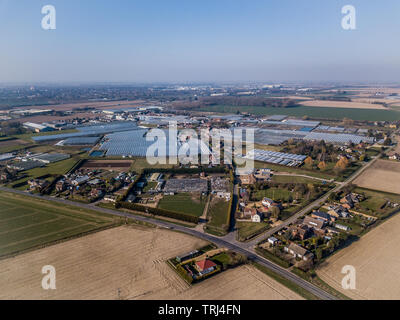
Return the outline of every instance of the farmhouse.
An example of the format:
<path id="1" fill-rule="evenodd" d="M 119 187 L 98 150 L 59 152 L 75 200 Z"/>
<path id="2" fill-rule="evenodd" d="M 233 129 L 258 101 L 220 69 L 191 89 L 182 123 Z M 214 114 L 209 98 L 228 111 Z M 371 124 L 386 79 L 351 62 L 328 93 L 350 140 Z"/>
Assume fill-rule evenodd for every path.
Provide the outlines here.
<path id="1" fill-rule="evenodd" d="M 336 220 L 335 217 L 333 217 L 326 213 L 321 211 L 315 211 L 311 213 L 311 217 L 317 219 L 327 222 L 331 221 L 335 221 Z"/>
<path id="2" fill-rule="evenodd" d="M 303 221 L 303 224 L 313 228 L 321 230 L 325 226 L 325 222 L 323 220 L 312 218 L 314 217 L 306 216 Z"/>
<path id="3" fill-rule="evenodd" d="M 310 260 L 313 258 L 313 254 L 304 248 L 294 243 L 291 243 L 283 249 L 287 252 L 291 254 L 296 258 L 299 258 L 306 261 Z"/>
<path id="4" fill-rule="evenodd" d="M 211 272 L 216 269 L 216 265 L 213 261 L 206 259 L 199 261 L 196 262 L 196 268 L 200 275 L 204 275 Z"/>
<path id="5" fill-rule="evenodd" d="M 252 185 L 256 183 L 256 179 L 253 174 L 249 174 L 247 175 L 241 175 L 240 178 L 239 178 L 242 185 Z"/>
<path id="6" fill-rule="evenodd" d="M 268 239 L 268 243 L 269 243 L 273 246 L 274 246 L 278 243 L 278 239 L 274 237 L 269 237 Z"/>
<path id="7" fill-rule="evenodd" d="M 291 227 L 290 230 L 291 233 L 293 238 L 297 238 L 301 240 L 304 240 L 310 237 L 312 233 L 312 231 L 309 227 L 308 225 L 302 224 L 304 225 L 295 226 Z"/>
<path id="8" fill-rule="evenodd" d="M 251 218 L 252 222 L 254 222 L 259 223 L 263 221 L 264 217 L 263 213 L 260 212 L 256 210 L 256 211 L 251 214 Z"/>

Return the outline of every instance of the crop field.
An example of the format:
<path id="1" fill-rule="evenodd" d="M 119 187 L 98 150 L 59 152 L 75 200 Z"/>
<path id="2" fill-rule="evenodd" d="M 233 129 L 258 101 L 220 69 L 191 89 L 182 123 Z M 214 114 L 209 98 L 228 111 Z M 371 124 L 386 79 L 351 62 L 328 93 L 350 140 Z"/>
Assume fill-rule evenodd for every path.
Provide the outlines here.
<path id="1" fill-rule="evenodd" d="M 239 240 L 244 240 L 254 235 L 256 235 L 265 230 L 269 227 L 269 224 L 264 222 L 258 223 L 241 221 L 237 221 L 239 222 L 236 222 L 235 227 L 237 227 Z"/>
<path id="2" fill-rule="evenodd" d="M 400 162 L 396 162 L 385 160 L 377 160 L 373 165 L 363 172 L 360 176 L 355 179 L 354 184 L 364 188 L 372 189 L 391 193 L 395 193 L 400 194 Z"/>
<path id="3" fill-rule="evenodd" d="M 374 104 L 362 102 L 353 102 L 339 101 L 317 100 L 312 100 L 308 101 L 301 102 L 299 103 L 303 106 L 316 107 L 339 108 L 343 108 L 364 109 L 378 109 L 383 110 L 388 109 L 383 106 L 384 105 L 378 104 Z"/>
<path id="4" fill-rule="evenodd" d="M 172 195 L 167 195 L 162 198 L 159 203 L 158 208 L 168 210 L 174 211 L 190 215 L 197 216 L 201 216 L 203 213 L 206 201 L 206 197 L 201 198 L 201 196 L 197 195 L 192 195 L 188 193 L 183 193 L 170 196 Z"/>
<path id="5" fill-rule="evenodd" d="M 0 269 L 2 273 L 0 280 L 0 299 L 105 299 L 109 300 L 122 299 L 174 299 L 185 300 L 210 299 L 214 300 L 225 299 L 231 300 L 246 299 L 301 299 L 301 297 L 253 267 L 247 265 L 226 271 L 191 287 L 165 262 L 170 258 L 206 245 L 205 241 L 180 233 L 167 230 L 137 226 L 124 226 L 99 232 L 83 237 L 0 261 Z M 43 290 L 41 286 L 42 276 L 41 270 L 44 265 L 53 265 L 56 269 L 56 290 Z"/>
<path id="6" fill-rule="evenodd" d="M 400 120 L 400 112 L 392 110 L 383 110 L 365 109 L 361 110 L 357 108 L 338 108 L 316 107 L 302 106 L 286 108 L 263 107 L 249 106 L 230 106 L 218 105 L 220 106 L 203 107 L 199 109 L 199 111 L 208 112 L 226 113 L 247 112 L 257 115 L 273 115 L 275 114 L 299 117 L 307 116 L 318 119 L 340 119 L 347 118 L 355 120 L 384 121 L 391 121 Z"/>
<path id="7" fill-rule="evenodd" d="M 110 216 L 95 212 L 86 211 L 72 207 L 56 205 L 50 202 L 42 200 L 29 198 L 9 193 L 0 192 L 0 257 L 6 255 L 15 253 L 61 239 L 73 236 L 112 224 L 113 220 Z"/>
<path id="8" fill-rule="evenodd" d="M 358 241 L 343 249 L 329 258 L 316 270 L 319 277 L 337 290 L 354 299 L 400 299 L 400 262 L 397 253 L 400 249 L 400 215 L 396 215 L 389 220 L 383 223 L 366 234 Z M 350 265 L 355 267 L 356 273 L 356 290 L 344 290 L 341 286 L 341 281 L 345 275 L 340 272 L 345 265 Z"/>

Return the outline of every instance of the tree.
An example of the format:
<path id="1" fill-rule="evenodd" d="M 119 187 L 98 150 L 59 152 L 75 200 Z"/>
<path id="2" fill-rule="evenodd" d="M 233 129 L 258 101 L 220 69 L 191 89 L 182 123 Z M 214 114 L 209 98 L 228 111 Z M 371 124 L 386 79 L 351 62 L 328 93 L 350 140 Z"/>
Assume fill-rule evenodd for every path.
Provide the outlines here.
<path id="1" fill-rule="evenodd" d="M 269 209 L 270 214 L 271 212 L 271 217 L 277 220 L 279 219 L 280 215 L 280 211 L 279 207 L 275 206 L 271 206 Z"/>
<path id="2" fill-rule="evenodd" d="M 311 157 L 307 157 L 304 162 L 305 162 L 306 165 L 310 167 L 312 166 L 313 162 L 312 158 Z"/>
<path id="3" fill-rule="evenodd" d="M 322 171 L 326 169 L 326 165 L 325 161 L 321 161 L 320 163 L 319 161 L 318 168 Z"/>

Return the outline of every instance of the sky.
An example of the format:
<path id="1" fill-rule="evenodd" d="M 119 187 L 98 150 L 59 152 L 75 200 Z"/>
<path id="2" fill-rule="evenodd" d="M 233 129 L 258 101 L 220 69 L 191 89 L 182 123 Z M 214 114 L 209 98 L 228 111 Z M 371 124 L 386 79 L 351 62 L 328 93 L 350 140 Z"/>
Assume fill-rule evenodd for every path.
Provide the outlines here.
<path id="1" fill-rule="evenodd" d="M 0 83 L 32 83 L 47 82 L 56 83 L 79 82 L 211 82 L 256 81 L 276 82 L 295 81 L 400 82 L 400 0 L 226 0 L 44 0 L 0 0 Z M 344 30 L 341 25 L 342 7 L 349 4 L 356 8 L 356 30 Z M 51 4 L 56 8 L 56 30 L 42 30 L 42 6 Z"/>

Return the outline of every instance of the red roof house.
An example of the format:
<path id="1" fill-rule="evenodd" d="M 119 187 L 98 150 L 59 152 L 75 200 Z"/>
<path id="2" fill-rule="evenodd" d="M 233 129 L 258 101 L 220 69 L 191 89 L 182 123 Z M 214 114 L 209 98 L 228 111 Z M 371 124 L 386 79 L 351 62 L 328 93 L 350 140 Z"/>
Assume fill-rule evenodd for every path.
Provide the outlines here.
<path id="1" fill-rule="evenodd" d="M 209 269 L 216 267 L 216 265 L 213 261 L 206 259 L 204 260 L 203 260 L 196 262 L 196 265 L 199 271 L 202 272 Z"/>

